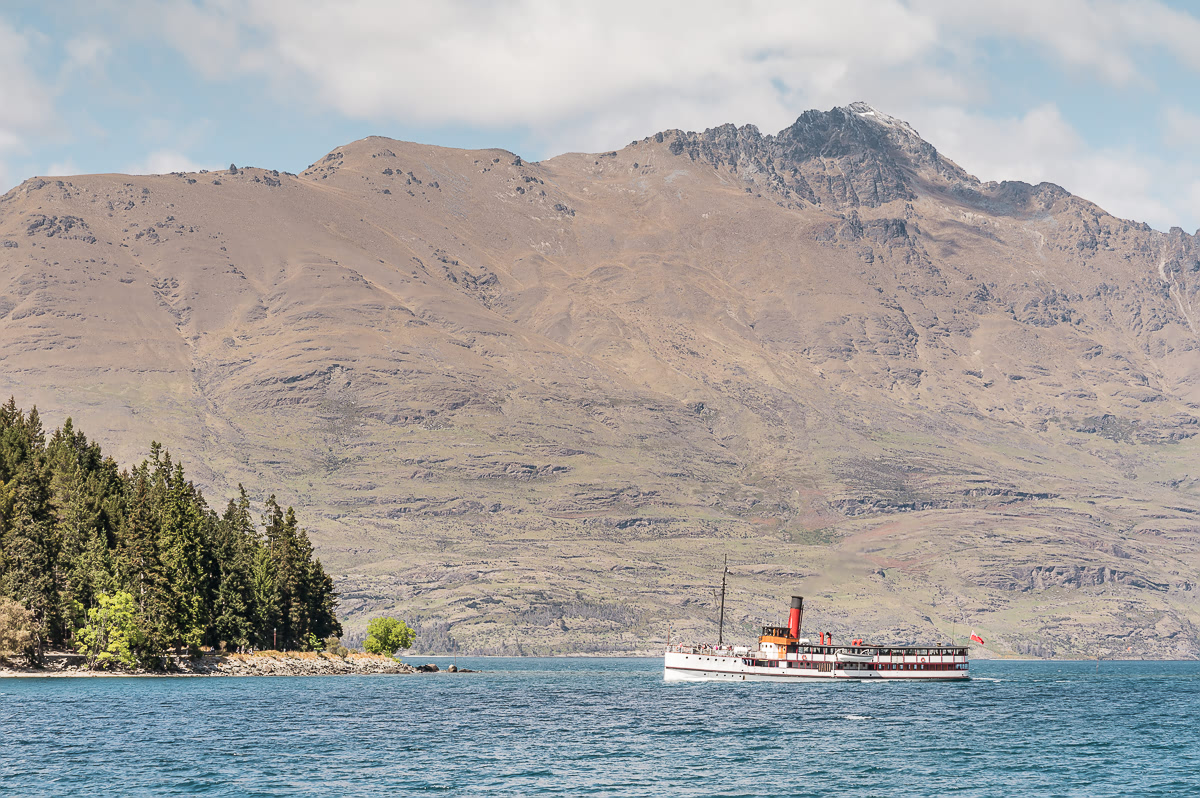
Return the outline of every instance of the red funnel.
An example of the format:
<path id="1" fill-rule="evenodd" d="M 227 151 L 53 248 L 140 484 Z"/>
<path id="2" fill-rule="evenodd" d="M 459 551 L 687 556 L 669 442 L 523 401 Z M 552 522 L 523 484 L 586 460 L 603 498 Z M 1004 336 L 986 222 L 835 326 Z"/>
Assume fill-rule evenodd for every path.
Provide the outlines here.
<path id="1" fill-rule="evenodd" d="M 788 625 L 789 629 L 789 633 L 792 638 L 798 638 L 800 629 L 802 613 L 803 598 L 798 596 L 793 596 L 791 600 L 791 605 Z"/>

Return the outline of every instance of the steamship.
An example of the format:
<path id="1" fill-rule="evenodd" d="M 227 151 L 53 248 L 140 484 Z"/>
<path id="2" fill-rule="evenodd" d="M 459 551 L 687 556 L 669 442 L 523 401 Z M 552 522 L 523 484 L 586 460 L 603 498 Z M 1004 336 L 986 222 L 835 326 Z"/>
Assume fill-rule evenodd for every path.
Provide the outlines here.
<path id="1" fill-rule="evenodd" d="M 668 645 L 664 659 L 664 680 L 669 681 L 796 681 L 827 679 L 875 680 L 880 679 L 931 680 L 969 680 L 968 649 L 956 646 L 901 646 L 869 643 L 859 638 L 844 644 L 835 644 L 832 633 L 820 633 L 817 642 L 800 635 L 803 612 L 803 597 L 793 596 L 787 626 L 764 626 L 756 648 L 724 645 L 720 635 L 717 645 Z M 722 628 L 724 597 L 722 589 Z"/>

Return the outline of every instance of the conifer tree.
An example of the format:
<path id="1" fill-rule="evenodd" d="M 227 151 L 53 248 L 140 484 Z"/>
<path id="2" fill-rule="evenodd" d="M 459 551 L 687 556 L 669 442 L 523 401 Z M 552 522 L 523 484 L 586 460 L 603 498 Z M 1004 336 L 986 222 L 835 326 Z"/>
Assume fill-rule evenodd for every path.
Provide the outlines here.
<path id="1" fill-rule="evenodd" d="M 49 475 L 45 465 L 44 436 L 36 407 L 26 416 L 19 411 L 11 399 L 4 412 L 5 426 L 0 436 L 0 444 L 5 450 L 4 463 L 7 479 L 0 497 L 0 592 L 19 601 L 32 612 L 36 623 L 53 634 L 62 628 L 58 597 L 54 582 L 56 550 L 50 500 Z"/>
<path id="2" fill-rule="evenodd" d="M 195 649 L 200 645 L 305 647 L 310 640 L 342 632 L 335 613 L 336 593 L 292 507 L 283 510 L 273 494 L 265 504 L 261 536 L 253 523 L 250 502 L 243 487 L 220 516 L 208 507 L 203 496 L 159 442 L 151 443 L 150 458 L 124 473 L 68 419 L 47 443 L 36 408 L 24 415 L 12 398 L 0 408 L 0 599 L 15 599 L 35 627 L 35 636 L 56 645 L 96 647 L 98 624 L 119 597 L 123 620 L 120 662 L 151 662 L 171 648 Z"/>
<path id="3" fill-rule="evenodd" d="M 255 633 L 254 643 L 261 648 L 273 648 L 276 644 L 276 630 L 281 623 L 280 602 L 275 561 L 266 546 L 256 548 L 252 577 L 252 587 L 255 599 L 255 614 L 253 626 Z"/>
<path id="4" fill-rule="evenodd" d="M 158 551 L 158 524 L 152 507 L 151 484 L 147 466 L 143 464 L 132 475 L 133 484 L 129 501 L 129 508 L 119 534 L 119 549 L 117 555 L 117 581 L 134 596 L 138 609 L 138 622 L 148 646 L 154 654 L 164 650 L 170 639 L 170 599 L 167 587 L 167 578 Z"/>
<path id="5" fill-rule="evenodd" d="M 171 606 L 170 635 L 177 647 L 197 648 L 202 641 L 206 618 L 203 593 L 206 555 L 206 542 L 203 538 L 202 510 L 191 484 L 187 482 L 181 465 L 175 465 L 169 472 L 159 535 L 159 549 L 170 593 Z"/>
<path id="6" fill-rule="evenodd" d="M 62 429 L 56 431 L 47 447 L 47 457 L 50 470 L 50 487 L 55 525 L 56 562 L 54 572 L 55 587 L 59 597 L 59 615 L 63 621 L 62 637 L 68 637 L 86 621 L 86 607 L 94 605 L 96 593 L 112 589 L 112 571 L 108 523 L 100 505 L 101 491 L 107 486 L 102 471 L 105 465 L 100 456 L 99 447 L 89 443 L 83 434 L 74 432 L 72 420 L 68 418 Z"/>
<path id="7" fill-rule="evenodd" d="M 279 578 L 283 600 L 283 608 L 287 618 L 288 648 L 301 648 L 307 639 L 310 623 L 308 598 L 308 563 L 311 558 L 311 546 L 307 546 L 307 538 L 301 539 L 302 533 L 293 509 L 289 507 L 284 514 L 282 555 L 279 565 Z"/>
<path id="8" fill-rule="evenodd" d="M 233 647 L 247 647 L 255 635 L 254 623 L 256 615 L 254 584 L 254 555 L 257 541 L 245 488 L 239 484 L 239 497 L 229 502 L 225 514 L 215 528 L 213 551 L 217 582 L 213 605 L 212 642 L 224 642 Z"/>
<path id="9" fill-rule="evenodd" d="M 310 614 L 312 621 L 310 632 L 318 638 L 342 635 L 343 630 L 336 614 L 336 594 L 332 578 L 326 573 L 319 560 L 314 558 L 310 562 L 308 567 Z"/>

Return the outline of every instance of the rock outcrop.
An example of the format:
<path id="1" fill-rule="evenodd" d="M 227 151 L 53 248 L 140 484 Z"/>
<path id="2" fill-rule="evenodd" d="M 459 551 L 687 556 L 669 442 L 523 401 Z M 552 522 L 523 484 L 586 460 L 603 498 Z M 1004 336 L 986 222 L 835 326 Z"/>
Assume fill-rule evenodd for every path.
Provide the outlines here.
<path id="1" fill-rule="evenodd" d="M 195 659 L 183 658 L 173 661 L 170 671 L 183 674 L 222 676 L 309 676 L 342 675 L 409 674 L 420 670 L 388 656 L 354 653 L 344 657 L 320 653 L 284 653 L 266 652 L 245 655 L 234 654 L 223 656 L 207 655 Z"/>
<path id="2" fill-rule="evenodd" d="M 762 135 L 756 127 L 725 125 L 696 134 L 673 130 L 655 135 L 654 140 L 668 143 L 670 152 L 730 170 L 748 183 L 790 202 L 813 203 L 829 209 L 875 208 L 891 202 L 914 200 L 922 183 L 967 191 L 980 185 L 976 179 L 945 158 L 906 123 L 882 113 L 861 102 L 826 112 L 808 111 L 777 135 Z"/>
<path id="3" fill-rule="evenodd" d="M 108 675 L 182 676 L 312 676 L 345 675 L 408 674 L 426 672 L 426 666 L 416 668 L 391 657 L 359 653 L 341 657 L 330 654 L 307 652 L 261 652 L 250 654 L 206 654 L 196 657 L 166 657 L 159 668 L 151 670 L 139 668 L 131 672 L 120 669 L 108 671 L 89 670 L 83 655 L 60 653 L 48 654 L 40 665 L 25 663 L 0 663 L 0 676 L 13 675 L 103 676 Z M 464 669 L 457 672 L 471 672 Z"/>

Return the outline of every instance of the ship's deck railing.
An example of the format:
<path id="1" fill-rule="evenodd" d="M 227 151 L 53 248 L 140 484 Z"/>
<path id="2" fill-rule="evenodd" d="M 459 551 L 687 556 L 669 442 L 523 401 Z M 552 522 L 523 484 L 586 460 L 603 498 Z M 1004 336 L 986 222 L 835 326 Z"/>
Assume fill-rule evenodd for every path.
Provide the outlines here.
<path id="1" fill-rule="evenodd" d="M 883 661 L 906 661 L 905 658 L 917 658 L 928 657 L 932 661 L 945 661 L 944 658 L 967 657 L 968 652 L 966 648 L 958 646 L 890 646 L 874 645 L 852 646 L 824 646 L 818 645 L 802 646 L 801 651 L 810 651 L 817 655 L 832 656 L 839 652 L 873 655 Z M 764 658 L 759 652 L 739 645 L 736 653 L 734 646 L 715 646 L 704 644 L 672 644 L 665 649 L 671 653 L 678 653 L 710 656 Z M 795 654 L 790 654 L 785 657 L 774 656 L 769 659 L 786 659 L 795 658 Z"/>
<path id="2" fill-rule="evenodd" d="M 699 654 L 713 656 L 722 656 L 733 657 L 735 655 L 733 646 L 715 646 L 700 644 L 673 644 L 667 647 L 667 651 L 672 653 Z M 737 656 L 747 656 L 747 654 L 738 654 Z"/>

